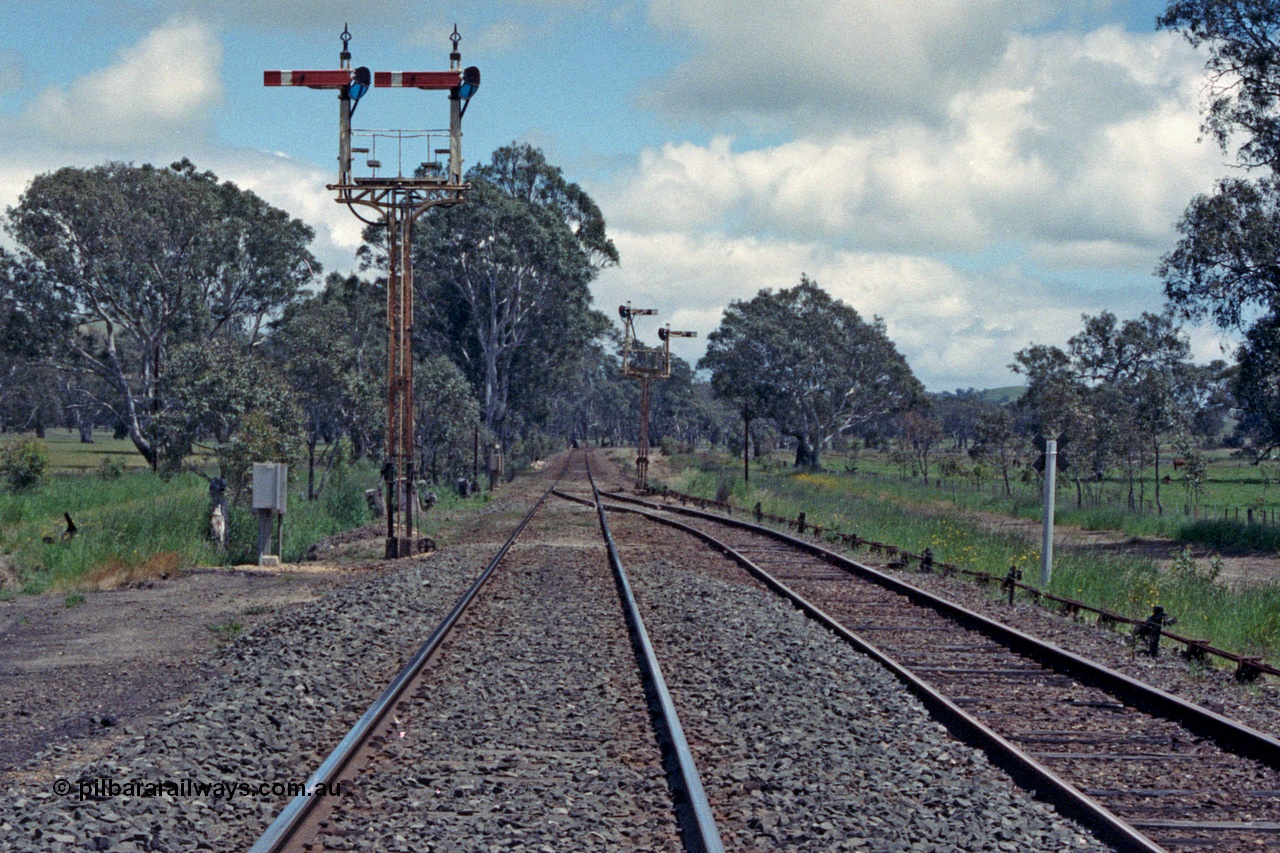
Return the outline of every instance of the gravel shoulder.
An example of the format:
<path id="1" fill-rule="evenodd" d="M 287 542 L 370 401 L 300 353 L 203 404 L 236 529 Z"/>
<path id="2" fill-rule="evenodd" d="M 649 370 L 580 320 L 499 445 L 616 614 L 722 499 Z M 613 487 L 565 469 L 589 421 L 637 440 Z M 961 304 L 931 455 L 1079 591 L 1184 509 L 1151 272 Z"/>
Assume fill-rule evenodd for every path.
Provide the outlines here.
<path id="1" fill-rule="evenodd" d="M 85 603 L 68 609 L 60 599 L 18 600 L 5 606 L 48 609 L 49 636 L 41 641 L 34 617 L 16 627 L 32 648 L 44 641 L 53 659 L 82 655 L 76 666 L 21 669 L 22 654 L 11 653 L 3 684 L 43 703 L 41 715 L 19 716 L 7 732 L 29 733 L 73 714 L 63 691 L 70 689 L 78 702 L 94 703 L 118 670 L 144 669 L 147 687 L 135 689 L 138 714 L 121 713 L 105 738 L 97 730 L 74 744 L 62 735 L 22 747 L 26 758 L 4 776 L 6 796 L 0 803 L 0 851 L 67 850 L 159 851 L 244 849 L 289 800 L 289 794 L 272 790 L 227 796 L 194 794 L 102 795 L 81 786 L 96 778 L 143 785 L 152 782 L 302 783 L 451 607 L 528 505 L 527 494 L 546 487 L 519 482 L 436 538 L 454 544 L 428 556 L 361 569 L 321 567 L 305 572 L 289 567 L 275 575 L 244 571 L 200 572 L 148 590 L 86 596 Z M 257 621 L 219 649 L 203 621 L 230 613 Z M 264 603 L 246 606 L 248 588 L 306 591 L 267 613 Z M 206 578 L 217 604 L 204 611 L 189 608 Z M 105 664 L 92 653 L 108 636 L 122 649 Z M 174 648 L 185 624 L 188 635 L 185 658 Z M 16 610 L 7 610 L 9 626 L 21 618 Z M 124 653 L 123 647 L 140 647 L 139 658 Z M 177 668 L 160 666 L 170 653 Z M 72 792 L 58 791 L 60 779 Z"/>
<path id="2" fill-rule="evenodd" d="M 275 571 L 252 568 L 198 570 L 124 589 L 85 593 L 81 602 L 60 595 L 23 596 L 0 602 L 0 783 L 11 784 L 27 762 L 45 750 L 51 754 L 40 763 L 43 768 L 59 768 L 94 757 L 104 749 L 144 728 L 219 672 L 218 651 L 233 639 L 324 595 L 337 586 L 359 580 L 369 572 L 331 566 L 287 566 Z"/>
<path id="3" fill-rule="evenodd" d="M 223 650 L 232 642 L 319 600 L 342 586 L 366 584 L 397 567 L 380 559 L 384 544 L 381 526 L 373 525 L 328 539 L 316 549 L 317 559 L 274 567 L 243 566 L 189 570 L 118 589 L 78 594 L 19 595 L 0 601 L 0 785 L 8 786 L 30 778 L 31 768 L 56 774 L 89 761 L 155 723 L 233 665 Z M 499 499 L 481 508 L 443 511 L 435 519 L 440 544 L 476 538 L 489 519 L 501 517 L 507 503 L 523 501 L 531 487 L 521 479 L 499 491 Z"/>
<path id="4" fill-rule="evenodd" d="M 349 542 L 323 552 L 327 563 L 272 572 L 225 570 L 192 573 L 146 587 L 91 594 L 74 608 L 51 596 L 0 602 L 0 756 L 12 755 L 0 771 L 8 795 L 0 805 L 0 851 L 107 849 L 125 851 L 243 849 L 271 821 L 288 796 L 128 798 L 58 796 L 51 792 L 54 779 L 297 781 L 316 765 L 444 615 L 548 481 L 545 477 L 517 481 L 476 512 L 448 520 L 436 538 L 441 547 L 435 555 L 392 563 L 366 562 L 379 540 Z M 961 758 L 908 701 L 884 698 L 895 689 L 887 677 L 832 659 L 834 644 L 818 634 L 777 655 L 763 642 L 747 647 L 720 626 L 741 623 L 748 609 L 760 609 L 755 591 L 693 574 L 654 540 L 642 559 L 650 561 L 649 606 L 674 614 L 690 592 L 731 609 L 698 616 L 690 662 L 741 658 L 740 675 L 723 666 L 703 675 L 736 692 L 737 699 L 714 710 L 715 697 L 694 695 L 688 719 L 707 727 L 701 740 L 735 750 L 752 748 L 761 731 L 733 715 L 773 689 L 766 668 L 779 663 L 810 689 L 779 705 L 778 729 L 806 718 L 812 701 L 843 714 L 848 727 L 841 767 L 853 796 L 874 767 L 905 761 L 917 769 L 866 808 L 863 799 L 824 814 L 831 831 L 867 842 L 846 849 L 897 850 L 946 830 L 948 849 L 1063 849 L 1092 843 L 989 777 L 982 758 Z M 1280 732 L 1276 692 L 1268 685 L 1240 688 L 1219 672 L 1195 672 L 1173 655 L 1154 661 L 1134 656 L 1118 637 L 1022 604 L 1013 610 L 1014 624 L 1086 648 L 1084 636 L 1124 667 L 1147 671 L 1272 733 Z M 777 818 L 799 800 L 827 801 L 803 781 L 779 783 L 778 796 L 739 810 L 732 828 L 746 849 L 771 849 L 814 835 L 811 827 L 786 826 Z M 953 597 L 980 608 L 1009 611 L 972 586 L 923 575 L 920 583 L 948 585 Z M 892 751 L 870 725 L 882 701 L 890 703 L 896 732 Z M 828 748 L 805 740 L 773 756 L 779 768 Z M 749 636 L 772 637 L 791 617 L 779 611 L 748 627 Z M 725 782 L 728 796 L 749 796 L 764 778 L 748 774 Z M 998 815 L 1003 834 L 990 847 L 979 844 L 989 809 Z M 962 809 L 949 815 L 934 806 L 958 791 Z M 626 474 L 607 469 L 608 487 L 622 486 Z M 243 626 L 238 638 L 222 627 L 233 620 Z M 854 715 L 867 693 L 881 698 Z M 578 542 L 565 528 L 563 547 Z M 513 599 L 511 618 L 524 615 Z"/>

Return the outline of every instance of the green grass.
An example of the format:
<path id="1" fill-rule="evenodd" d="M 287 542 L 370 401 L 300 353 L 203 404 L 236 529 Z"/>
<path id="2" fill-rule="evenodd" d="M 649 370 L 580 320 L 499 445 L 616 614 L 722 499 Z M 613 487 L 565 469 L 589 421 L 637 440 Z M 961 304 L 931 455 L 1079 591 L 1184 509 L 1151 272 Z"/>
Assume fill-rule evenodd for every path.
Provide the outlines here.
<path id="1" fill-rule="evenodd" d="M 1199 520 L 1179 527 L 1177 538 L 1185 542 L 1201 544 L 1225 552 L 1280 552 L 1280 526 L 1268 524 L 1247 524 L 1235 521 Z"/>
<path id="2" fill-rule="evenodd" d="M 1224 520 L 1224 512 L 1243 526 L 1261 527 L 1272 518 L 1280 519 L 1280 469 L 1267 462 L 1256 466 L 1221 449 L 1208 454 L 1208 477 L 1201 500 L 1193 515 L 1187 515 L 1188 499 L 1181 472 L 1173 470 L 1171 454 L 1161 467 L 1161 476 L 1170 475 L 1172 482 L 1160 485 L 1164 514 L 1155 511 L 1153 469 L 1142 471 L 1143 482 L 1135 485 L 1135 500 L 1143 502 L 1139 511 L 1130 511 L 1127 480 L 1112 478 L 1097 482 L 1083 482 L 1079 490 L 1069 474 L 1059 475 L 1055 517 L 1058 522 L 1095 530 L 1114 530 L 1129 536 L 1172 538 L 1201 543 L 1199 521 Z M 1040 479 L 1014 469 L 1010 474 L 1012 495 L 1006 495 L 997 467 L 988 461 L 982 465 L 983 477 L 973 478 L 974 462 L 961 452 L 943 451 L 931 456 L 929 480 L 904 472 L 882 452 L 862 451 L 856 454 L 829 454 L 823 457 L 823 467 L 863 481 L 863 493 L 905 503 L 947 503 L 960 508 L 1029 519 L 1040 519 L 1043 510 Z M 789 469 L 780 453 L 753 468 L 764 473 Z M 942 460 L 951 460 L 962 473 L 944 477 Z M 1249 542 L 1268 541 L 1265 536 L 1255 535 Z M 1247 525 L 1250 508 L 1254 514 L 1254 525 Z M 1202 543 L 1217 548 L 1215 538 Z M 1254 546 L 1242 541 L 1237 550 Z M 846 470 L 856 466 L 855 474 Z"/>
<path id="3" fill-rule="evenodd" d="M 1018 535 L 998 533 L 956 514 L 953 497 L 928 488 L 862 475 L 796 472 L 775 463 L 752 467 L 750 488 L 744 484 L 740 465 L 716 454 L 702 453 L 671 457 L 670 462 L 680 470 L 665 484 L 676 490 L 710 498 L 725 484 L 735 505 L 748 508 L 760 501 L 763 511 L 790 518 L 803 511 L 808 522 L 918 552 L 931 547 L 936 560 L 1004 577 L 1011 565 L 1023 569 L 1025 582 L 1037 581 L 1040 557 L 1038 544 Z M 1280 584 L 1233 591 L 1217 583 L 1213 567 L 1183 557 L 1171 571 L 1161 571 L 1152 560 L 1122 555 L 1074 553 L 1065 549 L 1056 552 L 1051 591 L 1136 618 L 1144 618 L 1157 603 L 1181 621 L 1174 630 L 1231 650 L 1280 662 Z M 1098 507 L 1090 520 L 1099 525 L 1118 521 Z"/>
<path id="4" fill-rule="evenodd" d="M 169 482 L 145 472 L 134 472 L 114 480 L 103 480 L 97 477 L 68 474 L 55 474 L 41 487 L 24 492 L 14 493 L 0 489 L 0 531 L 35 523 L 47 523 L 46 534 L 58 535 L 66 528 L 61 514 L 70 513 L 79 526 L 79 514 L 111 504 L 155 502 L 163 496 L 185 491 L 194 486 L 197 490 L 206 488 L 198 477 L 191 475 Z"/>
<path id="5" fill-rule="evenodd" d="M 113 438 L 110 430 L 95 430 L 93 434 L 94 441 L 90 444 L 81 443 L 76 430 L 49 429 L 43 440 L 48 451 L 50 467 L 56 471 L 88 473 L 98 471 L 104 459 L 109 458 L 116 460 L 126 469 L 146 470 L 149 466 L 130 440 Z"/>
<path id="6" fill-rule="evenodd" d="M 249 562 L 255 557 L 257 522 L 249 508 L 231 507 L 229 514 L 229 547 L 221 554 L 208 539 L 208 482 L 193 473 L 166 480 L 145 470 L 134 470 L 110 481 L 92 475 L 63 473 L 52 476 L 43 486 L 23 493 L 0 492 L 0 552 L 6 555 L 24 579 L 23 592 L 39 593 L 49 589 L 68 590 L 97 586 L 125 584 L 194 567 Z M 356 466 L 337 474 L 319 501 L 309 502 L 292 492 L 285 524 L 284 561 L 298 561 L 314 541 L 370 521 L 362 490 L 378 476 L 370 466 Z M 63 513 L 70 513 L 78 529 L 76 536 L 64 539 Z"/>
<path id="7" fill-rule="evenodd" d="M 240 622 L 230 619 L 221 623 L 211 624 L 207 626 L 208 630 L 214 635 L 215 639 L 219 646 L 225 645 L 233 641 L 243 633 L 244 627 Z"/>
<path id="8" fill-rule="evenodd" d="M 130 439 L 115 439 L 111 430 L 93 430 L 93 443 L 81 443 L 77 430 L 63 429 L 48 429 L 43 440 L 48 451 L 51 469 L 62 472 L 81 473 L 96 473 L 101 467 L 103 460 L 109 458 L 118 462 L 127 470 L 148 470 L 149 466 Z M 193 464 L 202 465 L 209 461 L 208 454 L 197 453 L 191 460 Z M 6 436 L 0 436 L 0 441 L 6 440 Z"/>
<path id="9" fill-rule="evenodd" d="M 25 592 L 41 592 L 48 588 L 70 589 L 81 583 L 93 583 L 111 574 L 143 576 L 211 562 L 215 556 L 204 540 L 207 491 L 202 479 L 189 474 L 169 482 L 144 472 L 134 472 L 109 481 L 86 475 L 57 474 L 40 488 L 17 494 L 0 492 L 0 545 L 26 579 Z M 72 539 L 62 539 L 66 527 L 63 512 L 71 515 L 79 531 Z"/>
<path id="10" fill-rule="evenodd" d="M 370 467 L 335 472 L 319 500 L 308 503 L 296 488 L 290 494 L 284 521 L 284 538 L 281 556 L 284 563 L 299 562 L 311 545 L 324 538 L 368 523 L 372 521 L 364 496 L 364 489 L 376 484 L 377 474 Z M 228 549 L 222 561 L 233 563 L 248 563 L 256 560 L 258 522 L 255 514 L 249 508 L 232 506 L 228 514 Z"/>

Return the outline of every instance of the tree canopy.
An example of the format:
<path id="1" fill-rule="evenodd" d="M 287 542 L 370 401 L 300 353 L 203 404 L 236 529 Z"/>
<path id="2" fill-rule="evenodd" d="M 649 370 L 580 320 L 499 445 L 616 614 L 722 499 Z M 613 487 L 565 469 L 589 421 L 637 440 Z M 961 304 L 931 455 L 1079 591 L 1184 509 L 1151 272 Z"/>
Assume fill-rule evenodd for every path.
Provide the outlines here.
<path id="1" fill-rule="evenodd" d="M 1130 502 L 1141 501 L 1139 475 L 1150 461 L 1155 465 L 1154 489 L 1157 506 L 1160 500 L 1159 468 L 1165 439 L 1190 434 L 1198 401 L 1211 374 L 1190 364 L 1190 344 L 1170 312 L 1142 314 L 1140 318 L 1121 322 L 1110 311 L 1094 316 L 1083 315 L 1083 329 L 1068 340 L 1066 349 L 1045 345 L 1031 345 L 1016 354 L 1013 369 L 1028 376 L 1028 392 L 1018 403 L 1033 427 L 1048 439 L 1063 433 L 1071 443 L 1072 469 L 1080 499 L 1083 479 L 1100 479 L 1106 467 L 1116 462 L 1127 472 Z"/>
<path id="2" fill-rule="evenodd" d="M 710 334 L 708 349 L 698 367 L 711 370 L 715 391 L 774 421 L 781 433 L 797 441 L 796 466 L 818 467 L 822 446 L 838 433 L 906 409 L 923 394 L 923 388 L 886 334 L 883 320 L 864 321 L 855 309 L 832 297 L 804 274 L 798 286 L 777 291 L 763 290 L 750 301 L 734 301 L 724 312 L 720 326 Z"/>
<path id="3" fill-rule="evenodd" d="M 1280 338 L 1274 332 L 1280 325 L 1280 5 L 1271 0 L 1180 0 L 1170 3 L 1157 22 L 1160 27 L 1179 30 L 1192 45 L 1207 50 L 1208 85 L 1202 127 L 1244 170 L 1244 174 L 1221 180 L 1212 194 L 1193 197 L 1178 225 L 1179 241 L 1157 267 L 1170 302 L 1187 318 L 1210 318 L 1223 329 L 1247 330 L 1246 341 L 1238 352 L 1239 378 L 1235 385 L 1241 435 L 1262 447 L 1272 447 L 1279 437 L 1275 413 L 1274 374 L 1280 362 Z M 1207 382 L 1220 397 L 1227 369 L 1210 366 Z"/>
<path id="4" fill-rule="evenodd" d="M 1209 78 L 1203 127 L 1226 152 L 1238 143 L 1237 156 L 1243 166 L 1275 168 L 1280 162 L 1280 66 L 1275 60 L 1280 52 L 1280 6 L 1272 0 L 1174 0 L 1157 19 L 1157 27 L 1180 31 L 1190 44 L 1208 51 L 1206 68 Z"/>
<path id="5" fill-rule="evenodd" d="M 223 335 L 250 345 L 257 339 L 265 318 L 295 297 L 301 287 L 318 273 L 319 266 L 307 248 L 314 234 L 309 227 L 254 195 L 197 168 L 185 159 L 167 168 L 112 163 L 87 169 L 68 167 L 37 176 L 7 215 L 6 228 L 22 249 L 21 261 L 47 284 L 52 295 L 51 314 L 66 328 L 76 330 L 62 340 L 63 366 L 97 374 L 113 393 L 97 400 L 114 413 L 144 457 L 153 464 L 161 455 L 151 423 L 165 408 L 159 394 L 169 350 L 179 343 L 206 340 Z"/>
<path id="6" fill-rule="evenodd" d="M 1237 428 L 1240 434 L 1252 443 L 1256 458 L 1263 458 L 1280 445 L 1280 327 L 1274 317 L 1256 324 L 1250 329 L 1238 355 L 1239 369 L 1234 388 L 1235 396 L 1241 406 L 1241 416 Z"/>
<path id="7" fill-rule="evenodd" d="M 1250 174 L 1221 180 L 1213 193 L 1193 197 L 1178 225 L 1179 241 L 1156 268 L 1169 299 L 1187 318 L 1200 319 L 1210 315 L 1222 328 L 1243 328 L 1263 314 L 1280 309 L 1280 184 L 1276 181 L 1280 159 L 1280 4 L 1267 0 L 1175 0 L 1157 20 L 1158 27 L 1180 31 L 1191 45 L 1207 50 L 1206 69 L 1209 77 L 1202 128 Z"/>
<path id="8" fill-rule="evenodd" d="M 604 216 L 591 198 L 532 146 L 512 143 L 495 151 L 489 162 L 471 169 L 466 178 L 473 186 L 466 203 L 432 211 L 418 220 L 415 230 L 414 267 L 418 301 L 419 356 L 444 354 L 460 366 L 477 391 L 484 426 L 498 436 L 505 436 L 514 413 L 516 422 L 543 422 L 550 415 L 545 404 L 571 382 L 579 361 L 608 326 L 607 317 L 591 308 L 590 284 L 602 267 L 618 263 L 618 252 L 606 235 Z M 386 257 L 372 257 L 385 248 L 385 235 L 377 228 L 367 231 L 373 264 L 384 265 Z"/>

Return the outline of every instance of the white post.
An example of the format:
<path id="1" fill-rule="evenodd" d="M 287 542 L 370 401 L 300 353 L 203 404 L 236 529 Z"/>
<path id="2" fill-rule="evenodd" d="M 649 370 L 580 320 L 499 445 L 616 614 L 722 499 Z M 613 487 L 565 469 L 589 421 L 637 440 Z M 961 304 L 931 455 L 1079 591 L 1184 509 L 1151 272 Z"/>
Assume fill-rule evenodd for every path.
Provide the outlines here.
<path id="1" fill-rule="evenodd" d="M 1056 489 L 1056 467 L 1057 445 L 1056 440 L 1047 440 L 1045 444 L 1044 493 L 1044 512 L 1041 569 L 1041 588 L 1048 590 L 1052 577 L 1054 509 Z"/>

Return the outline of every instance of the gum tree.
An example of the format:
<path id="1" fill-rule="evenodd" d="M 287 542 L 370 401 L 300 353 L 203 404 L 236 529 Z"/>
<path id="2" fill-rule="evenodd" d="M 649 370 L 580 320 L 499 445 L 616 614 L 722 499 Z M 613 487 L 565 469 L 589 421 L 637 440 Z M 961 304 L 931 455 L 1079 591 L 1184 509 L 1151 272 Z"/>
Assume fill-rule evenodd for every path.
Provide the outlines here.
<path id="1" fill-rule="evenodd" d="M 1275 442 L 1273 385 L 1280 360 L 1280 340 L 1274 332 L 1280 324 L 1280 4 L 1270 0 L 1181 0 L 1169 3 L 1157 26 L 1181 32 L 1190 44 L 1205 51 L 1208 80 L 1201 127 L 1241 169 L 1239 174 L 1221 180 L 1213 193 L 1193 197 L 1178 225 L 1179 241 L 1157 268 L 1170 302 L 1188 319 L 1211 319 L 1222 329 L 1248 332 L 1238 355 L 1240 378 L 1235 389 L 1241 412 L 1241 430 L 1262 448 Z"/>
<path id="2" fill-rule="evenodd" d="M 854 308 L 832 297 L 804 274 L 798 286 L 774 292 L 766 289 L 749 301 L 734 300 L 724 312 L 720 326 L 709 336 L 708 350 L 697 367 L 710 370 L 716 392 L 774 421 L 781 433 L 796 439 L 796 467 L 820 468 L 821 449 L 834 435 L 907 409 L 923 395 L 923 388 L 887 335 L 881 318 L 866 323 Z"/>
<path id="3" fill-rule="evenodd" d="M 432 212 L 419 220 L 415 233 L 415 266 L 425 352 L 449 355 L 475 386 L 486 428 L 505 439 L 510 414 L 525 422 L 545 419 L 544 403 L 570 382 L 582 355 L 609 324 L 606 317 L 591 308 L 590 284 L 602 268 L 618 263 L 618 252 L 606 235 L 604 216 L 591 198 L 532 146 L 515 144 L 495 150 L 491 160 L 467 173 L 473 188 L 466 203 Z M 379 235 L 370 234 L 377 250 Z"/>
<path id="4" fill-rule="evenodd" d="M 170 350 L 178 344 L 228 338 L 250 347 L 258 338 L 265 320 L 292 299 L 320 268 L 307 248 L 314 234 L 309 227 L 254 195 L 197 168 L 185 159 L 167 168 L 112 163 L 87 169 L 68 167 L 37 176 L 7 215 L 6 229 L 21 247 L 21 259 L 44 277 L 59 308 L 50 320 L 71 331 L 60 339 L 60 366 L 97 376 L 110 391 L 95 401 L 112 412 L 147 461 L 156 465 L 162 452 L 152 425 L 166 405 L 160 393 Z"/>

